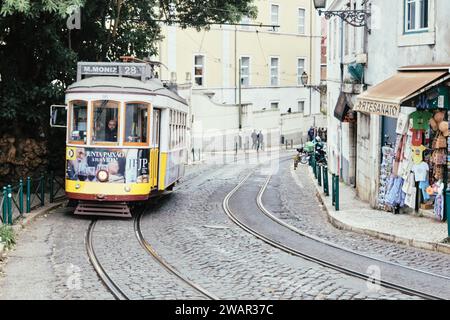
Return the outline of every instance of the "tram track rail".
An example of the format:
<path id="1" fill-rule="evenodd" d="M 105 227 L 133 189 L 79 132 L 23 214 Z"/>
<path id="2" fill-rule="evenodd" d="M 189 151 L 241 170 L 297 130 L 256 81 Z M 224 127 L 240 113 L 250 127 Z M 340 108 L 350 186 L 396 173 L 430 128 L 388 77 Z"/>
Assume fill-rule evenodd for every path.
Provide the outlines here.
<path id="1" fill-rule="evenodd" d="M 214 300 L 219 300 L 220 298 L 189 279 L 180 272 L 161 257 L 143 235 L 141 227 L 141 220 L 149 206 L 144 205 L 141 210 L 135 213 L 134 222 L 134 230 L 136 238 L 143 249 L 157 262 L 167 271 L 178 278 L 184 283 L 209 299 Z M 85 234 L 85 245 L 88 258 L 94 270 L 103 284 L 116 300 L 129 300 L 131 299 L 112 278 L 104 268 L 95 251 L 94 242 L 94 232 L 98 219 L 92 219 Z M 230 165 L 234 163 L 249 160 L 245 158 L 244 158 L 226 162 L 225 165 Z M 155 199 L 166 196 L 173 192 L 167 192 L 152 198 Z M 284 158 L 284 161 L 292 156 L 284 157 L 276 158 L 277 160 Z M 189 179 L 180 183 L 177 187 L 178 187 L 185 183 L 189 182 Z"/>
<path id="2" fill-rule="evenodd" d="M 285 222 L 278 218 L 269 210 L 264 206 L 262 198 L 273 175 L 269 175 L 257 196 L 257 204 L 260 210 L 268 217 L 277 223 L 285 227 L 302 236 L 337 249 L 348 252 L 355 255 L 366 258 L 386 264 L 406 269 L 412 271 L 417 272 L 439 278 L 446 280 L 450 280 L 450 277 L 411 267 L 390 261 L 381 259 L 368 254 L 364 254 L 348 248 L 340 246 L 332 242 L 313 235 L 302 230 Z"/>
<path id="3" fill-rule="evenodd" d="M 280 250 L 312 262 L 322 266 L 362 280 L 370 281 L 372 279 L 368 275 L 348 267 L 339 265 L 330 261 L 318 257 L 301 251 L 274 239 L 270 238 L 247 223 L 243 222 L 238 216 L 230 207 L 230 200 L 256 171 L 252 171 L 243 178 L 226 196 L 223 201 L 223 209 L 232 222 L 247 232 L 266 243 Z M 378 279 L 380 286 L 400 292 L 408 295 L 415 296 L 428 300 L 441 300 L 446 299 L 439 296 L 414 289 L 388 281 L 382 279 Z M 270 213 L 262 203 L 262 196 L 270 180 L 270 175 L 259 191 L 256 200 L 257 206 L 263 215 L 268 217 L 279 224 L 272 214 L 268 215 L 265 213 Z M 291 230 L 301 236 L 311 240 L 318 241 L 315 237 L 309 238 L 306 234 L 302 234 L 300 230 L 288 227 L 284 222 L 280 225 Z M 437 275 L 407 267 L 405 270 L 413 270 L 420 273 L 447 279 L 449 278 Z M 393 265 L 392 262 L 385 261 L 368 256 L 364 256 L 364 258 Z M 321 243 L 336 249 L 340 249 L 336 245 L 332 246 L 328 243 L 322 241 Z M 404 266 L 393 264 L 397 267 L 404 268 Z M 348 253 L 355 254 L 353 251 L 347 251 Z"/>
<path id="4" fill-rule="evenodd" d="M 173 266 L 163 259 L 148 241 L 144 238 L 141 228 L 141 222 L 144 212 L 139 212 L 136 216 L 134 220 L 134 225 L 135 235 L 138 241 L 144 250 L 157 262 L 167 271 L 175 276 L 190 287 L 203 295 L 209 299 L 214 300 L 219 300 L 220 298 L 215 295 L 202 287 L 188 278 L 180 272 Z"/>
<path id="5" fill-rule="evenodd" d="M 109 275 L 103 267 L 97 256 L 95 252 L 94 245 L 93 237 L 95 226 L 97 222 L 97 219 L 93 219 L 90 223 L 86 233 L 85 241 L 86 245 L 86 251 L 92 266 L 102 282 L 108 290 L 114 297 L 117 300 L 130 300 L 129 298 L 123 291 L 119 286 Z"/>

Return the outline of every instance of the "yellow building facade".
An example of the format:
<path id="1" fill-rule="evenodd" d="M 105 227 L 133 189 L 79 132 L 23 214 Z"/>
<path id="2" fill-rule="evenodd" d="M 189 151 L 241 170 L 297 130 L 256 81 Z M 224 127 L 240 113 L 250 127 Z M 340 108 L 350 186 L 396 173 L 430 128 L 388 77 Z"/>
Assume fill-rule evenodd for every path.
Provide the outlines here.
<path id="1" fill-rule="evenodd" d="M 252 105 L 252 110 L 265 110 L 278 109 L 281 113 L 292 112 L 302 113 L 306 116 L 320 113 L 319 98 L 318 93 L 302 85 L 301 76 L 304 70 L 308 75 L 310 84 L 320 84 L 320 20 L 315 10 L 312 0 L 254 0 L 258 10 L 258 17 L 253 20 L 244 18 L 239 26 L 229 25 L 212 25 L 209 30 L 182 29 L 176 26 L 162 26 L 164 38 L 159 47 L 159 60 L 167 67 L 161 67 L 159 73 L 160 79 L 180 83 L 192 83 L 192 94 L 206 94 L 217 104 L 230 105 L 242 103 Z M 260 25 L 279 25 L 278 29 Z M 245 24 L 259 25 L 257 26 L 249 26 Z"/>

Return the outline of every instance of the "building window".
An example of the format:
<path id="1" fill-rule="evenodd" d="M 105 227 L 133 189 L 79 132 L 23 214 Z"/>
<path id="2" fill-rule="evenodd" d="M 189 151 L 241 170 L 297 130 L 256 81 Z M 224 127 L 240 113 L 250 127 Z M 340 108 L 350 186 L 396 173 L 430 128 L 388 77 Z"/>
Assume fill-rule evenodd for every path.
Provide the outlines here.
<path id="1" fill-rule="evenodd" d="M 406 0 L 405 7 L 405 32 L 425 31 L 428 27 L 429 10 L 428 9 L 428 0 Z"/>
<path id="2" fill-rule="evenodd" d="M 304 108 L 305 102 L 303 101 L 298 101 L 298 106 L 297 111 L 300 113 L 304 113 Z"/>
<path id="3" fill-rule="evenodd" d="M 274 25 L 279 25 L 279 5 L 272 4 L 271 7 L 271 24 Z M 277 31 L 278 31 L 278 28 L 275 28 L 272 30 Z"/>
<path id="4" fill-rule="evenodd" d="M 278 109 L 279 107 L 279 102 L 271 102 L 271 109 Z"/>
<path id="5" fill-rule="evenodd" d="M 205 60 L 203 55 L 196 55 L 194 58 L 194 76 L 195 84 L 199 86 L 203 86 L 204 84 L 204 60 Z"/>
<path id="6" fill-rule="evenodd" d="M 244 86 L 249 86 L 250 84 L 250 58 L 248 57 L 241 57 L 241 85 Z"/>
<path id="7" fill-rule="evenodd" d="M 299 9 L 298 12 L 298 33 L 303 35 L 304 33 L 305 35 L 305 9 Z"/>
<path id="8" fill-rule="evenodd" d="M 297 61 L 297 82 L 299 86 L 303 85 L 301 78 L 302 75 L 305 70 L 305 59 L 303 58 L 298 58 Z"/>
<path id="9" fill-rule="evenodd" d="M 271 67 L 270 65 L 271 71 L 271 85 L 274 86 L 278 86 L 279 84 L 279 59 L 277 58 L 271 58 Z"/>

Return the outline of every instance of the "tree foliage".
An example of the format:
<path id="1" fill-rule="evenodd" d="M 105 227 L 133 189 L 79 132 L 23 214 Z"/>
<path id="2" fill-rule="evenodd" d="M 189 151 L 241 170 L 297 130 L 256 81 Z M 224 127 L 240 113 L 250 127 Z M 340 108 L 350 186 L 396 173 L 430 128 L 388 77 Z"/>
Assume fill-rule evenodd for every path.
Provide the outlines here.
<path id="1" fill-rule="evenodd" d="M 116 60 L 123 55 L 134 55 L 138 57 L 146 57 L 156 53 L 158 42 L 161 38 L 161 19 L 169 24 L 176 23 L 182 27 L 208 28 L 211 23 L 236 22 L 244 15 L 255 18 L 256 10 L 251 0 L 0 0 L 0 61 L 1 89 L 0 119 L 25 121 L 27 123 L 46 123 L 48 116 L 48 106 L 53 103 L 62 103 L 64 98 L 64 90 L 75 78 L 76 61 L 107 61 Z M 72 30 L 69 37 L 66 21 L 71 8 L 81 5 L 81 30 Z"/>

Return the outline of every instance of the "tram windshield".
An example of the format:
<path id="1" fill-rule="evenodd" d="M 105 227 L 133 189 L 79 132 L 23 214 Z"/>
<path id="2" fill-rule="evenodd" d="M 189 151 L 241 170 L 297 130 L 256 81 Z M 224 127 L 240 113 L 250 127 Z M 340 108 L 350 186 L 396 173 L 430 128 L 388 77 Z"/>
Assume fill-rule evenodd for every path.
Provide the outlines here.
<path id="1" fill-rule="evenodd" d="M 94 143 L 105 142 L 118 142 L 119 118 L 118 119 L 119 111 L 119 103 L 114 101 L 106 100 L 98 101 L 93 103 L 93 134 L 92 139 Z"/>
<path id="2" fill-rule="evenodd" d="M 149 105 L 142 103 L 126 103 L 125 133 L 125 142 L 130 143 L 148 143 L 148 123 Z"/>
<path id="3" fill-rule="evenodd" d="M 70 135 L 70 141 L 81 142 L 86 143 L 87 118 L 87 101 L 74 101 L 70 103 L 71 110 Z"/>

